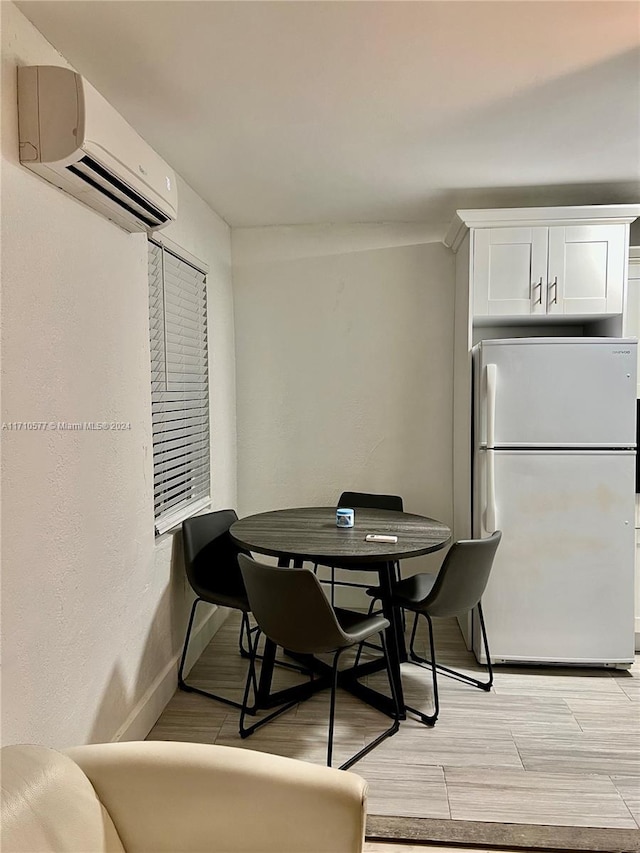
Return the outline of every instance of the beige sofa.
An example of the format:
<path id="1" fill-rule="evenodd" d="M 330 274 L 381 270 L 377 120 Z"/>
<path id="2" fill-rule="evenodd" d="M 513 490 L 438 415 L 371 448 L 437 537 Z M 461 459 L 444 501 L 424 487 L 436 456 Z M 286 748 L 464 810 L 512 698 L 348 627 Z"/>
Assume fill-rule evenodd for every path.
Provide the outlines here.
<path id="1" fill-rule="evenodd" d="M 362 850 L 366 813 L 366 782 L 355 774 L 243 749 L 211 745 L 151 741 L 83 746 L 63 753 L 40 746 L 22 745 L 4 747 L 1 752 L 2 816 L 0 847 L 3 853 L 203 853 L 353 853 Z"/>

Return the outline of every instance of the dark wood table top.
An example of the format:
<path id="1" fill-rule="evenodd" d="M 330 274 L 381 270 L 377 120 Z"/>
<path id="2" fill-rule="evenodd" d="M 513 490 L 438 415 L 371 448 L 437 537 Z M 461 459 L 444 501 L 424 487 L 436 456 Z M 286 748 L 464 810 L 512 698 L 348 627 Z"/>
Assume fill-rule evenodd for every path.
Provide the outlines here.
<path id="1" fill-rule="evenodd" d="M 451 532 L 448 526 L 434 519 L 409 513 L 376 509 L 355 508 L 355 523 L 353 528 L 338 528 L 335 523 L 336 507 L 311 507 L 279 510 L 262 513 L 243 518 L 234 523 L 230 529 L 231 538 L 239 545 L 258 553 L 281 557 L 300 558 L 311 561 L 333 559 L 342 564 L 382 563 L 422 555 L 441 549 L 450 541 Z M 366 542 L 366 534 L 389 534 L 398 536 L 398 543 Z"/>

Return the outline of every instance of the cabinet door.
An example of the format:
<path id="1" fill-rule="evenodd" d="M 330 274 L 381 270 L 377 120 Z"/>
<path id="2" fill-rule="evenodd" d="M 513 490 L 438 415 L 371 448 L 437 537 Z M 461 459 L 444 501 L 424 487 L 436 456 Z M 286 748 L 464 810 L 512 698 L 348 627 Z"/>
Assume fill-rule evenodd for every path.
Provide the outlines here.
<path id="1" fill-rule="evenodd" d="M 547 301 L 547 313 L 568 315 L 611 314 L 623 313 L 623 290 L 626 262 L 625 251 L 627 226 L 623 224 L 609 225 L 553 226 L 549 228 L 549 251 Z"/>
<path id="2" fill-rule="evenodd" d="M 547 295 L 546 291 L 547 275 L 547 227 L 526 227 L 522 228 L 501 228 L 479 229 L 475 231 L 473 274 L 474 298 L 474 316 L 516 316 L 546 313 Z"/>

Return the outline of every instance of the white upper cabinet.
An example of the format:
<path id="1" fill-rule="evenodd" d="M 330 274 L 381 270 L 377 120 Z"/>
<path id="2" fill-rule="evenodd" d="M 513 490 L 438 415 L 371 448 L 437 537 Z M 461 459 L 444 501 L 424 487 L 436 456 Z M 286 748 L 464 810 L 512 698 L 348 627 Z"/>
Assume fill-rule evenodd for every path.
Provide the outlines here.
<path id="1" fill-rule="evenodd" d="M 622 313 L 627 241 L 627 225 L 612 225 L 581 225 L 523 228 L 494 228 L 478 230 L 474 236 L 473 270 L 474 288 L 474 316 L 571 315 L 599 315 Z"/>
<path id="2" fill-rule="evenodd" d="M 629 233 L 629 225 L 640 213 L 639 205 L 602 206 L 459 211 L 444 241 L 456 250 L 469 230 L 471 236 L 470 245 L 469 285 L 473 317 L 478 319 L 537 318 L 546 321 L 554 317 L 597 317 L 621 315 L 624 309 Z"/>

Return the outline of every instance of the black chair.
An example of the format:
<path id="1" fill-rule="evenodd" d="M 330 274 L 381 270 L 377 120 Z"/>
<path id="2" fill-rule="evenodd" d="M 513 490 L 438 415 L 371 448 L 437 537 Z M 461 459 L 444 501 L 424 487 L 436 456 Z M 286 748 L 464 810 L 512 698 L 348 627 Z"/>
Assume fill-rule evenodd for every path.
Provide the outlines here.
<path id="1" fill-rule="evenodd" d="M 403 512 L 403 500 L 401 496 L 384 494 L 353 492 L 346 491 L 341 494 L 337 507 L 345 507 L 382 509 L 394 511 Z"/>
<path id="2" fill-rule="evenodd" d="M 491 571 L 496 551 L 501 539 L 501 531 L 496 531 L 489 538 L 474 540 L 460 540 L 451 546 L 437 574 L 421 573 L 400 581 L 394 588 L 391 603 L 415 614 L 410 643 L 409 657 L 412 662 L 430 667 L 432 671 L 434 700 L 434 714 L 428 715 L 405 704 L 405 710 L 417 715 L 421 722 L 430 726 L 435 725 L 439 714 L 439 702 L 437 680 L 437 672 L 470 684 L 486 691 L 490 690 L 493 683 L 493 672 L 481 602 Z M 488 681 L 482 681 L 437 663 L 434 643 L 432 617 L 455 617 L 464 615 L 476 607 L 487 661 Z M 424 615 L 428 625 L 429 634 L 430 660 L 419 656 L 415 651 L 415 639 L 419 615 Z M 370 613 L 376 600 L 380 599 L 380 589 L 371 587 L 367 593 L 373 597 Z M 363 645 L 358 650 L 358 660 Z"/>
<path id="3" fill-rule="evenodd" d="M 181 690 L 199 693 L 244 711 L 246 699 L 241 703 L 187 684 L 184 679 L 183 674 L 190 636 L 198 603 L 202 601 L 240 611 L 242 615 L 239 643 L 240 655 L 248 658 L 251 645 L 251 634 L 257 630 L 250 627 L 249 614 L 251 610 L 237 559 L 241 549 L 230 539 L 229 528 L 239 518 L 234 510 L 227 509 L 192 517 L 183 522 L 182 529 L 185 569 L 190 585 L 197 596 L 191 610 L 178 675 L 178 685 Z"/>
<path id="4" fill-rule="evenodd" d="M 392 725 L 379 736 L 339 767 L 346 770 L 368 753 L 386 738 L 396 733 L 399 727 L 399 707 L 385 645 L 384 632 L 389 626 L 388 620 L 381 614 L 370 615 L 332 607 L 323 592 L 319 581 L 311 570 L 303 568 L 285 568 L 260 563 L 241 553 L 239 561 L 252 611 L 260 629 L 273 643 L 295 654 L 304 655 L 333 654 L 327 756 L 327 765 L 331 767 L 338 665 L 341 653 L 375 634 L 379 634 L 382 642 L 393 699 L 398 713 Z M 240 716 L 240 733 L 243 738 L 249 736 L 258 728 L 294 706 L 297 702 L 290 702 L 249 727 L 244 726 L 245 711 Z M 245 703 L 248 697 L 251 683 L 255 683 L 255 661 L 259 634 L 255 634 L 245 692 Z"/>
<path id="5" fill-rule="evenodd" d="M 393 495 L 344 491 L 341 495 L 336 508 L 371 508 L 402 512 L 404 507 L 402 497 Z M 331 578 L 329 582 L 331 589 L 331 602 L 334 603 L 334 590 L 335 586 L 353 587 L 366 589 L 370 585 L 351 581 L 335 581 L 335 570 L 345 568 L 339 564 L 315 563 L 313 569 L 316 574 L 320 565 L 329 567 L 331 571 Z M 372 571 L 372 564 L 349 564 L 348 571 Z M 395 578 L 396 582 L 400 580 L 400 563 L 395 562 Z"/>

